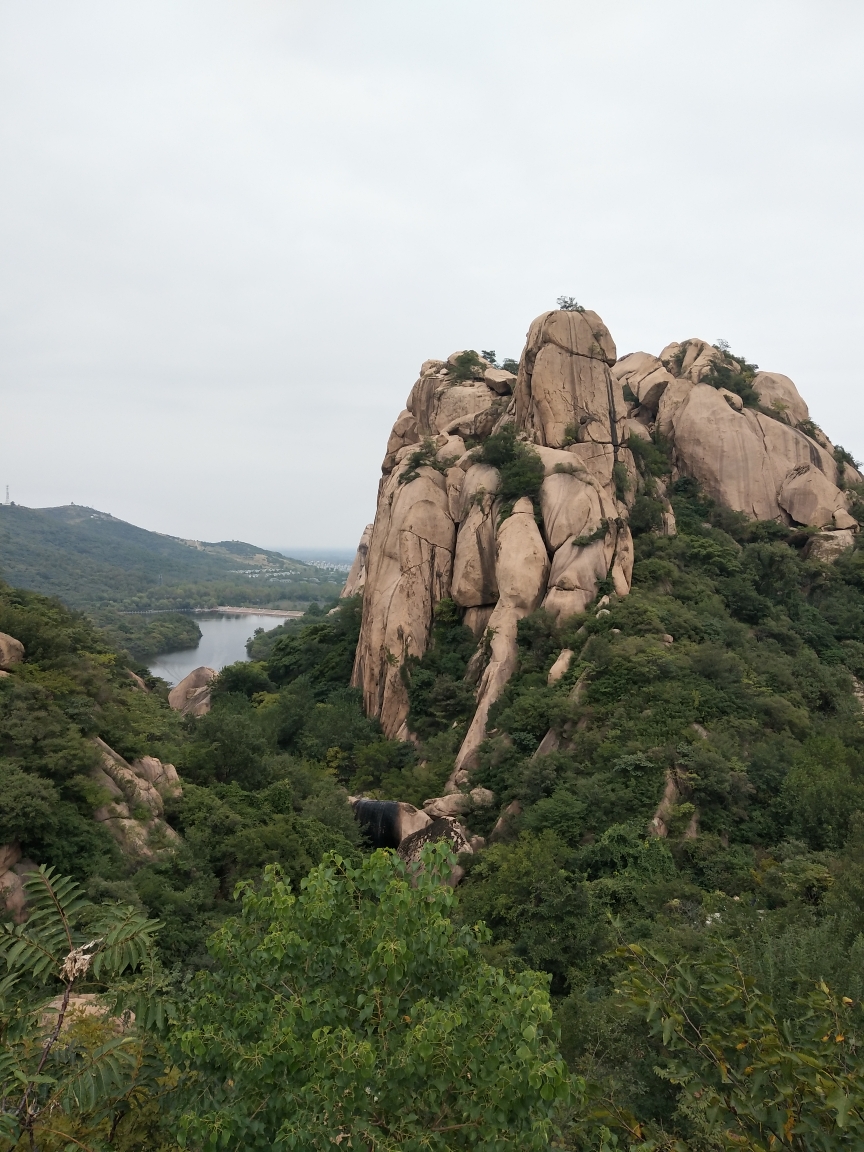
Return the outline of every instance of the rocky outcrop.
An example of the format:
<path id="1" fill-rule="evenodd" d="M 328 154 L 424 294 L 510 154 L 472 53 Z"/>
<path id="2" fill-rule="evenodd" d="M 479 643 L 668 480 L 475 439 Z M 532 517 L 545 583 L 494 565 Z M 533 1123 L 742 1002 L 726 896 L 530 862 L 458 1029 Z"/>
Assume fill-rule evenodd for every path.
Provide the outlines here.
<path id="1" fill-rule="evenodd" d="M 22 859 L 21 849 L 18 844 L 0 845 L 0 906 L 11 916 L 15 923 L 22 923 L 26 917 L 26 891 L 24 887 L 24 879 L 29 872 L 35 871 L 37 866 L 32 860 Z"/>
<path id="2" fill-rule="evenodd" d="M 164 821 L 164 798 L 180 795 L 181 787 L 174 765 L 160 763 L 155 757 L 145 757 L 130 764 L 98 737 L 94 741 L 100 753 L 100 765 L 92 770 L 91 778 L 107 795 L 106 801 L 94 813 L 94 819 L 105 827 L 127 857 L 142 862 L 154 860 L 163 850 L 172 848 L 179 840 L 179 835 Z"/>
<path id="3" fill-rule="evenodd" d="M 198 717 L 209 712 L 211 704 L 211 684 L 218 674 L 217 670 L 204 666 L 193 670 L 170 691 L 168 698 L 169 706 L 182 714 Z"/>
<path id="4" fill-rule="evenodd" d="M 808 548 L 815 558 L 833 558 L 849 545 L 857 528 L 842 481 L 863 479 L 848 463 L 841 477 L 830 441 L 811 423 L 807 408 L 790 378 L 774 372 L 754 372 L 723 349 L 696 338 L 670 344 L 657 355 L 638 351 L 619 358 L 609 331 L 596 313 L 574 309 L 545 312 L 531 324 L 516 375 L 500 370 L 472 352 L 426 361 L 388 440 L 374 525 L 366 531 L 346 588 L 357 590 L 365 579 L 362 625 L 351 682 L 362 691 L 365 708 L 390 737 L 409 738 L 404 662 L 425 652 L 437 603 L 451 597 L 479 642 L 465 679 L 476 686 L 476 708 L 445 791 L 452 795 L 465 786 L 486 730 L 487 715 L 516 667 L 518 622 L 541 605 L 560 619 L 585 610 L 595 600 L 602 581 L 620 597 L 629 594 L 634 559 L 628 512 L 642 483 L 629 443 L 660 435 L 672 449 L 672 478 L 693 477 L 714 500 L 754 518 L 821 529 Z M 541 461 L 544 479 L 536 498 L 503 499 L 501 472 L 481 458 L 483 442 L 506 427 Z M 662 480 L 653 491 L 662 506 L 661 534 L 675 535 L 675 517 Z M 468 802 L 459 793 L 427 810 L 439 819 L 454 819 Z M 571 657 L 563 655 L 550 674 L 550 684 L 565 674 Z"/>
<path id="5" fill-rule="evenodd" d="M 560 448 L 570 443 L 583 442 L 616 445 L 620 442 L 620 422 L 626 414 L 621 386 L 608 369 L 618 359 L 614 343 L 603 321 L 594 312 L 557 310 L 542 314 L 531 325 L 520 365 L 516 391 L 515 415 L 517 428 L 529 433 L 532 440 L 549 447 Z"/>
<path id="6" fill-rule="evenodd" d="M 778 373 L 758 372 L 750 384 L 760 404 L 747 406 L 740 394 L 715 386 L 719 370 L 739 367 L 727 354 L 699 339 L 669 345 L 656 358 L 647 353 L 634 353 L 621 358 L 611 370 L 630 394 L 631 415 L 641 416 L 672 444 L 677 473 L 695 478 L 710 497 L 753 518 L 795 524 L 844 529 L 858 527 L 849 514 L 831 443 L 810 421 L 807 407 L 790 378 Z M 860 482 L 860 473 L 848 465 L 845 479 Z"/>
<path id="7" fill-rule="evenodd" d="M 460 772 L 473 767 L 477 750 L 485 737 L 489 709 L 498 697 L 515 669 L 517 650 L 516 642 L 518 622 L 540 606 L 547 584 L 549 561 L 545 546 L 534 516 L 532 502 L 525 497 L 514 504 L 513 514 L 502 523 L 497 532 L 495 565 L 500 595 L 487 623 L 488 662 L 480 677 L 476 692 L 477 708 L 457 757 L 453 775 L 448 782 L 448 788 L 453 788 L 459 781 Z"/>
<path id="8" fill-rule="evenodd" d="M 340 598 L 348 598 L 362 593 L 366 582 L 366 573 L 368 553 L 372 535 L 373 525 L 369 523 L 365 528 L 358 545 L 357 551 L 345 584 L 340 594 Z"/>
<path id="9" fill-rule="evenodd" d="M 7 671 L 24 660 L 24 645 L 17 639 L 7 634 L 0 632 L 0 670 Z"/>
<path id="10" fill-rule="evenodd" d="M 834 531 L 825 531 L 815 534 L 808 543 L 803 554 L 809 559 L 813 559 L 826 563 L 832 563 L 847 551 L 854 547 L 855 535 L 851 530 L 846 529 Z"/>
<path id="11" fill-rule="evenodd" d="M 447 841 L 455 855 L 466 854 L 473 854 L 474 848 L 465 828 L 456 820 L 451 817 L 443 816 L 432 821 L 424 828 L 404 839 L 397 849 L 397 855 L 409 865 L 415 866 L 419 863 L 422 849 L 428 844 L 440 841 Z M 448 883 L 455 887 L 465 874 L 464 868 L 457 864 L 453 868 L 448 877 Z"/>
<path id="12" fill-rule="evenodd" d="M 182 794 L 182 788 L 178 774 L 174 765 L 170 763 L 162 763 L 157 757 L 145 756 L 131 762 L 131 770 L 138 778 L 152 785 L 163 800 L 178 797 Z"/>

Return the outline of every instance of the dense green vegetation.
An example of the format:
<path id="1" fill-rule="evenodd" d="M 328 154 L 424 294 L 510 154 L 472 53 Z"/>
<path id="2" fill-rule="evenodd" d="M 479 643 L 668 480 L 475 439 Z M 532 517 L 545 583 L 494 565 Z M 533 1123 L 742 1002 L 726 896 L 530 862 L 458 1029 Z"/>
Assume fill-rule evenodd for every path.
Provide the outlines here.
<path id="1" fill-rule="evenodd" d="M 114 648 L 128 652 L 135 660 L 145 663 L 161 653 L 196 648 L 202 636 L 201 630 L 193 615 L 178 613 L 150 613 L 144 614 L 122 613 L 104 608 L 95 615 L 109 642 Z"/>
<path id="2" fill-rule="evenodd" d="M 165 706 L 164 691 L 138 692 L 104 634 L 84 618 L 33 593 L 0 592 L 0 629 L 22 638 L 29 658 L 0 684 L 1 838 L 20 840 L 27 855 L 76 879 L 95 902 L 118 901 L 140 917 L 160 919 L 147 978 L 170 1019 L 151 1041 L 177 1091 L 145 1086 L 114 1147 L 171 1148 L 180 1130 L 192 1146 L 261 1147 L 323 1147 L 334 1132 L 346 1147 L 513 1148 L 548 1146 L 542 1102 L 557 1103 L 558 1147 L 586 1149 L 839 1149 L 860 1144 L 864 1119 L 861 1052 L 864 942 L 864 721 L 854 677 L 864 677 L 864 549 L 855 548 L 829 567 L 806 558 L 807 533 L 753 522 L 713 504 L 687 479 L 669 486 L 679 536 L 659 536 L 656 478 L 669 472 L 662 443 L 635 446 L 641 482 L 633 512 L 636 558 L 631 596 L 559 624 L 541 610 L 520 622 L 518 668 L 495 707 L 473 782 L 494 790 L 497 804 L 464 815 L 469 831 L 488 836 L 503 806 L 518 802 L 502 836 L 463 863 L 467 875 L 454 896 L 433 885 L 421 903 L 390 857 L 367 853 L 344 799 L 348 792 L 418 802 L 439 794 L 468 721 L 482 661 L 454 603 L 438 605 L 429 651 L 404 669 L 417 746 L 385 740 L 348 685 L 361 612 L 356 600 L 253 639 L 250 662 L 223 670 L 208 717 L 182 721 Z M 89 777 L 97 734 L 128 759 L 146 752 L 176 763 L 185 787 L 165 812 L 183 839 L 177 850 L 137 866 L 126 862 L 90 813 L 100 800 Z M 468 1107 L 468 1120 L 436 1121 L 434 1085 L 449 1093 L 458 1046 L 491 1053 L 468 1097 L 448 1097 L 448 1117 Z M 553 1069 L 557 1042 L 570 1070 L 570 1103 L 529 1071 L 528 1088 L 492 1098 L 497 1080 L 535 1060 Z M 523 1024 L 524 1056 L 495 988 L 507 987 L 514 1012 L 545 997 L 547 980 L 553 1021 Z M 549 687 L 548 669 L 565 646 L 575 653 L 564 679 Z M 559 746 L 541 757 L 537 747 L 551 728 Z M 237 881 L 247 882 L 240 911 L 231 901 Z M 276 1079 L 291 1092 L 267 1093 Z"/>
<path id="3" fill-rule="evenodd" d="M 336 857 L 312 873 L 296 897 L 272 867 L 259 890 L 245 886 L 241 916 L 225 923 L 210 946 L 216 967 L 199 975 L 178 1022 L 180 1066 L 186 1074 L 180 1091 L 181 1129 L 192 1147 L 261 1149 L 286 1148 L 321 1149 L 337 1146 L 390 1149 L 547 1148 L 555 1099 L 567 1095 L 566 1070 L 556 1051 L 548 995 L 540 974 L 523 972 L 508 979 L 482 958 L 483 929 L 453 924 L 453 894 L 440 878 L 449 871 L 448 851 L 442 844 L 430 851 L 414 888 L 383 850 L 353 868 Z"/>

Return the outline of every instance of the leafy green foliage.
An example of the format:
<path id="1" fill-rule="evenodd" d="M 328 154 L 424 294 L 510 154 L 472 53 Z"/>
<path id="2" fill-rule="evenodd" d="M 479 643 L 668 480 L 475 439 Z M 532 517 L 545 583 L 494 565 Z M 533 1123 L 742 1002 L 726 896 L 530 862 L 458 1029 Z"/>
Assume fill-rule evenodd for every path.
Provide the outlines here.
<path id="1" fill-rule="evenodd" d="M 671 470 L 671 452 L 668 444 L 656 431 L 650 440 L 632 433 L 628 437 L 626 446 L 632 453 L 638 469 L 644 477 L 661 477 L 669 474 Z"/>
<path id="2" fill-rule="evenodd" d="M 643 1013 L 661 1057 L 660 1076 L 680 1088 L 678 1110 L 696 1136 L 721 1148 L 841 1149 L 864 1140 L 864 1068 L 858 1051 L 862 1009 L 849 998 L 837 995 L 822 981 L 797 1001 L 794 1021 L 782 1019 L 734 954 L 721 946 L 693 959 L 672 960 L 659 951 L 632 945 L 619 950 L 628 967 L 618 979 L 619 994 L 631 1009 Z M 641 1126 L 632 1118 L 619 1125 L 633 1132 Z"/>
<path id="3" fill-rule="evenodd" d="M 0 1141 L 13 1148 L 23 1139 L 32 1147 L 44 1137 L 71 1135 L 69 1122 L 97 1135 L 100 1129 L 115 1132 L 132 1089 L 145 1090 L 142 1068 L 142 1040 L 128 1022 L 119 1028 L 105 1028 L 94 1045 L 81 1044 L 79 1035 L 63 1033 L 68 1017 L 74 1016 L 75 997 L 88 987 L 107 992 L 106 983 L 149 962 L 153 934 L 158 925 L 130 907 L 92 906 L 75 883 L 43 867 L 26 879 L 29 918 L 22 925 L 5 925 L 0 940 L 0 955 L 5 960 L 7 975 L 0 980 L 0 1033 L 4 1042 L 0 1056 Z"/>
<path id="4" fill-rule="evenodd" d="M 451 867 L 446 847 L 428 847 L 413 882 L 400 860 L 379 849 L 357 869 L 335 855 L 311 873 L 294 897 L 277 869 L 268 868 L 262 888 L 243 887 L 241 916 L 226 922 L 210 943 L 215 967 L 197 975 L 173 1035 L 176 1057 L 184 1069 L 181 1127 L 183 1143 L 207 1149 L 222 1147 L 326 1149 L 337 1141 L 349 1148 L 414 1149 L 546 1149 L 555 1101 L 567 1094 L 567 1074 L 556 1051 L 546 981 L 531 972 L 507 977 L 481 959 L 482 928 L 455 927 L 449 917 L 455 897 L 441 879 Z"/>
<path id="5" fill-rule="evenodd" d="M 504 805 L 517 801 L 489 848 L 459 861 L 467 873 L 455 897 L 440 887 L 419 910 L 406 871 L 388 857 L 368 857 L 346 800 L 348 791 L 415 803 L 441 794 L 474 704 L 465 671 L 477 645 L 452 601 L 438 605 L 426 654 L 404 668 L 416 746 L 385 739 L 349 683 L 360 618 L 359 600 L 326 607 L 252 640 L 253 661 L 222 670 L 208 717 L 184 721 L 168 710 L 162 691 L 135 691 L 115 639 L 53 601 L 0 588 L 0 629 L 23 639 L 28 659 L 0 684 L 0 834 L 34 859 L 65 869 L 93 895 L 122 901 L 131 917 L 160 916 L 158 953 L 178 975 L 168 977 L 148 960 L 123 981 L 139 988 L 142 1022 L 175 998 L 178 982 L 201 969 L 173 1043 L 188 1064 L 182 1099 L 191 1147 L 219 1139 L 245 1146 L 313 1146 L 327 1133 L 384 1147 L 496 1146 L 477 1124 L 494 1122 L 500 1147 L 529 1146 L 550 1118 L 545 1104 L 500 1104 L 490 1077 L 510 1086 L 514 1027 L 496 987 L 544 989 L 529 972 L 543 972 L 574 1081 L 570 1106 L 559 1114 L 568 1148 L 737 1148 L 829 1148 L 859 1141 L 859 1010 L 864 984 L 864 729 L 852 675 L 864 678 L 864 550 L 852 549 L 831 566 L 802 558 L 807 535 L 717 506 L 686 476 L 667 483 L 680 535 L 658 536 L 659 477 L 670 475 L 668 451 L 660 441 L 630 440 L 639 478 L 631 517 L 636 555 L 631 595 L 563 622 L 540 610 L 519 622 L 517 668 L 489 715 L 490 733 L 471 781 L 493 789 L 497 803 L 462 816 L 469 832 L 488 836 Z M 182 838 L 173 850 L 145 863 L 125 861 L 91 813 L 105 798 L 93 781 L 96 734 L 128 758 L 152 753 L 179 766 L 184 794 L 166 802 L 166 817 Z M 127 1092 L 111 1114 L 62 1115 L 61 1131 L 96 1148 L 126 1107 L 113 1138 L 115 1147 L 159 1147 L 168 1087 L 149 1082 L 134 1107 L 127 1074 L 111 1071 L 86 1101 Z M 475 451 L 502 472 L 504 502 L 538 492 L 543 473 L 532 449 L 508 428 Z M 445 940 L 439 983 L 417 979 L 407 1020 L 363 1014 L 399 966 L 406 980 L 437 966 L 431 942 Z M 457 1091 L 443 1024 L 463 1012 L 449 1036 L 473 1051 L 506 1036 L 510 1047 Z M 109 1025 L 86 1035 L 84 1021 L 63 1032 L 57 1048 L 71 1066 L 118 1037 Z M 15 984 L 28 1012 L 41 995 L 32 973 Z M 567 673 L 550 686 L 547 672 L 564 647 L 574 653 Z M 246 884 L 243 914 L 225 925 L 237 881 Z M 432 1037 L 428 1067 L 412 1036 L 419 1021 Z M 691 1043 L 688 1020 L 698 1025 L 705 1044 Z M 453 1124 L 437 1120 L 445 1096 Z M 555 751 L 537 754 L 551 729 Z M 83 932 L 97 915 L 81 910 Z"/>
<path id="6" fill-rule="evenodd" d="M 838 484 L 841 489 L 847 487 L 846 472 L 847 467 L 857 470 L 860 468 L 860 462 L 856 460 L 846 449 L 839 445 L 834 447 L 834 460 L 837 465 L 838 479 Z"/>
<path id="7" fill-rule="evenodd" d="M 399 484 L 405 484 L 410 483 L 417 479 L 419 474 L 418 469 L 422 467 L 430 467 L 441 473 L 446 472 L 448 466 L 455 462 L 455 457 L 439 460 L 437 454 L 438 450 L 432 438 L 426 438 L 421 443 L 419 447 L 407 457 L 406 469 L 399 477 Z"/>
<path id="8" fill-rule="evenodd" d="M 111 645 L 118 649 L 127 651 L 135 660 L 145 663 L 162 653 L 196 648 L 202 636 L 201 630 L 193 616 L 180 613 L 161 613 L 149 615 L 125 614 L 106 609 L 97 613 L 97 619 Z"/>
<path id="9" fill-rule="evenodd" d="M 290 684 L 302 677 L 306 677 L 317 697 L 346 685 L 350 679 L 362 615 L 362 598 L 340 601 L 339 613 L 305 626 L 296 634 L 286 633 L 274 644 L 266 661 L 267 674 L 274 683 L 281 686 Z"/>
<path id="10" fill-rule="evenodd" d="M 436 604 L 428 649 L 421 658 L 411 657 L 404 664 L 402 674 L 408 689 L 410 708 L 408 719 L 409 727 L 424 739 L 445 731 L 454 724 L 469 719 L 475 706 L 473 687 L 464 681 L 467 664 L 477 645 L 473 632 L 462 624 L 461 612 L 452 600 L 446 599 Z"/>

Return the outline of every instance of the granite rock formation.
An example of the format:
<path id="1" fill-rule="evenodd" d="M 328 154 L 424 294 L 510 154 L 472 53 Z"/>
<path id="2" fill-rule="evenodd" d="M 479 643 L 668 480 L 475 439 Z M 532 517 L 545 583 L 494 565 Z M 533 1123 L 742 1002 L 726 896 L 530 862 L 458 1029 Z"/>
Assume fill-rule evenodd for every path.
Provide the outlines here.
<path id="1" fill-rule="evenodd" d="M 814 557 L 830 560 L 851 544 L 856 528 L 833 446 L 814 424 L 792 380 L 776 372 L 748 373 L 746 387 L 740 386 L 742 364 L 721 347 L 696 338 L 673 343 L 656 355 L 641 351 L 620 357 L 602 319 L 591 311 L 553 310 L 532 322 L 516 375 L 497 368 L 474 353 L 455 352 L 444 360 L 426 360 L 385 447 L 375 521 L 365 532 L 344 594 L 363 592 L 363 619 L 351 683 L 362 691 L 366 713 L 379 719 L 387 737 L 407 739 L 408 696 L 401 671 L 406 659 L 424 655 L 436 604 L 449 597 L 464 610 L 464 621 L 478 637 L 476 707 L 447 790 L 464 787 L 486 729 L 487 714 L 515 669 L 517 622 L 540 606 L 562 618 L 587 609 L 601 588 L 628 595 L 634 555 L 627 518 L 640 483 L 630 438 L 663 438 L 672 452 L 673 477 L 690 476 L 715 500 L 750 517 L 819 529 L 809 549 Z M 539 493 L 504 504 L 499 471 L 478 459 L 484 441 L 507 427 L 541 459 L 544 477 Z M 661 532 L 675 534 L 674 514 L 667 500 Z M 844 480 L 861 481 L 860 473 L 846 463 Z"/>
<path id="2" fill-rule="evenodd" d="M 372 536 L 373 524 L 368 524 L 361 537 L 356 554 L 341 594 L 342 598 L 352 597 L 362 592 L 365 586 L 366 578 L 366 568 L 369 546 Z"/>
<path id="3" fill-rule="evenodd" d="M 98 737 L 94 740 L 100 753 L 101 764 L 92 770 L 91 778 L 103 791 L 105 802 L 94 813 L 94 819 L 105 827 L 127 857 L 143 862 L 153 861 L 165 850 L 173 848 L 179 841 L 179 835 L 164 821 L 164 799 L 181 795 L 182 789 L 176 769 L 172 764 L 164 764 L 154 757 L 144 757 L 130 764 Z"/>
<path id="4" fill-rule="evenodd" d="M 182 714 L 198 717 L 209 713 L 211 704 L 211 683 L 219 673 L 215 670 L 204 665 L 193 670 L 170 691 L 168 698 L 169 706 Z"/>
<path id="5" fill-rule="evenodd" d="M 0 670 L 8 671 L 24 660 L 24 645 L 17 639 L 5 633 L 0 632 Z"/>

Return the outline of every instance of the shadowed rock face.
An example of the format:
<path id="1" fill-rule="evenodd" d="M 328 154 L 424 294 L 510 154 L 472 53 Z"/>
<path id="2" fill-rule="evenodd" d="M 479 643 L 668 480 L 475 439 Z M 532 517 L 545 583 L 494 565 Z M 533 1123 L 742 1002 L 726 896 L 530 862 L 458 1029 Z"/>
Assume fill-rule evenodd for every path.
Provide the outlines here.
<path id="1" fill-rule="evenodd" d="M 349 799 L 356 819 L 367 838 L 375 848 L 397 848 L 405 838 L 425 828 L 431 822 L 431 817 L 406 802 L 384 801 L 353 797 Z"/>
<path id="2" fill-rule="evenodd" d="M 399 802 L 360 799 L 352 803 L 356 820 L 362 829 L 364 834 L 374 847 L 397 848 L 401 839 L 399 827 Z"/>
<path id="3" fill-rule="evenodd" d="M 627 438 L 660 433 L 673 448 L 673 478 L 691 476 L 717 501 L 754 518 L 823 528 L 826 544 L 813 544 L 811 554 L 831 558 L 845 547 L 857 528 L 841 487 L 832 444 L 810 423 L 807 407 L 791 380 L 779 373 L 761 372 L 754 377 L 748 407 L 737 393 L 715 386 L 735 365 L 723 350 L 697 338 L 669 344 L 658 356 L 638 351 L 619 358 L 605 323 L 594 312 L 554 310 L 532 322 L 515 378 L 479 359 L 466 372 L 464 355 L 426 361 L 388 440 L 375 520 L 362 539 L 352 589 L 365 580 L 363 618 L 351 683 L 362 690 L 366 713 L 379 719 L 387 737 L 407 738 L 408 696 L 401 672 L 405 659 L 425 653 L 436 603 L 448 597 L 465 610 L 465 622 L 478 638 L 478 653 L 471 666 L 477 705 L 447 790 L 464 785 L 486 731 L 487 714 L 515 669 L 517 622 L 541 605 L 560 618 L 582 611 L 595 599 L 599 581 L 609 579 L 618 597 L 629 594 L 634 550 L 628 522 L 637 473 Z M 536 505 L 526 497 L 516 500 L 509 515 L 500 494 L 501 475 L 464 446 L 467 436 L 481 442 L 507 425 L 540 456 L 545 476 Z M 667 500 L 661 532 L 675 534 L 674 516 Z M 863 480 L 847 465 L 846 479 Z"/>

